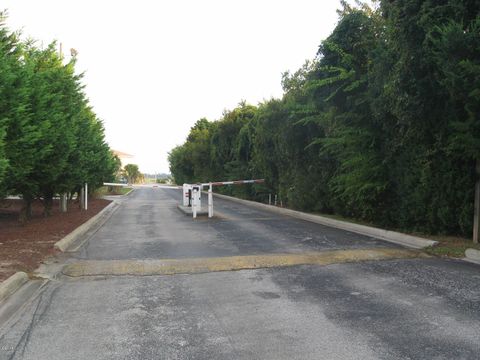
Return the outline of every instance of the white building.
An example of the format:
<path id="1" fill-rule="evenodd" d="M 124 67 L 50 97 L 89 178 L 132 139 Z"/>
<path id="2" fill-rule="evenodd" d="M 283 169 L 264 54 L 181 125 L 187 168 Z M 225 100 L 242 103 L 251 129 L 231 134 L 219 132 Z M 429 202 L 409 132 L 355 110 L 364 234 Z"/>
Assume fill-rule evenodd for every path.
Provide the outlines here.
<path id="1" fill-rule="evenodd" d="M 122 169 L 125 165 L 130 164 L 135 164 L 135 156 L 127 153 L 112 149 L 112 152 L 120 159 Z"/>

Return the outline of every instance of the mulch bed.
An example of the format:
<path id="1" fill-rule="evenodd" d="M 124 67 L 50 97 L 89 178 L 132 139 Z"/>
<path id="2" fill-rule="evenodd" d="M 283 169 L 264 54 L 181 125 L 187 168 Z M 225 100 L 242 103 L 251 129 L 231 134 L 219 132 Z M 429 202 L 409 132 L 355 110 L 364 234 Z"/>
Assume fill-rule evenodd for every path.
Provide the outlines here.
<path id="1" fill-rule="evenodd" d="M 18 223 L 18 216 L 23 201 L 7 199 L 8 200 L 0 200 L 0 282 L 18 271 L 32 272 L 48 257 L 55 255 L 56 251 L 53 246 L 59 240 L 96 214 L 108 205 L 110 201 L 102 199 L 89 199 L 87 211 L 79 209 L 78 203 L 72 202 L 68 204 L 68 213 L 60 213 L 58 201 L 54 201 L 52 215 L 47 218 L 43 216 L 43 204 L 39 201 L 35 201 L 33 205 L 33 218 L 24 225 Z"/>

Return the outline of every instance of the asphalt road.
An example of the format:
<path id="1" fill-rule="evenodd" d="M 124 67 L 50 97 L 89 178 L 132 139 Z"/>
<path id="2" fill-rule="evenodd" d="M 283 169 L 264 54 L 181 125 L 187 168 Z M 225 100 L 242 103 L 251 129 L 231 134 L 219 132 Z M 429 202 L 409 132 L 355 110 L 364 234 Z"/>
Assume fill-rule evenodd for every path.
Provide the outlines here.
<path id="1" fill-rule="evenodd" d="M 123 202 L 107 223 L 77 252 L 65 261 L 71 266 L 82 264 L 92 270 L 93 276 L 59 276 L 38 290 L 10 320 L 0 325 L 0 359 L 315 359 L 480 359 L 480 266 L 460 261 L 420 257 L 404 258 L 399 246 L 363 236 L 257 210 L 224 200 L 215 200 L 216 218 L 192 220 L 177 209 L 181 194 L 178 190 L 158 188 L 139 188 Z M 337 254 L 329 265 L 266 266 L 261 259 L 275 257 L 286 261 L 292 257 L 326 252 Z M 165 265 L 164 259 L 174 263 L 174 274 L 142 276 L 142 267 L 132 271 L 131 262 L 150 262 L 161 270 Z M 398 252 L 398 258 L 356 262 L 352 257 L 341 257 L 343 253 L 353 254 L 364 250 Z M 232 263 L 232 271 L 218 271 L 206 265 L 219 260 Z M 114 266 L 116 273 L 95 275 L 96 264 Z M 246 260 L 258 259 L 258 269 L 246 268 Z M 184 271 L 193 263 L 202 271 Z"/>

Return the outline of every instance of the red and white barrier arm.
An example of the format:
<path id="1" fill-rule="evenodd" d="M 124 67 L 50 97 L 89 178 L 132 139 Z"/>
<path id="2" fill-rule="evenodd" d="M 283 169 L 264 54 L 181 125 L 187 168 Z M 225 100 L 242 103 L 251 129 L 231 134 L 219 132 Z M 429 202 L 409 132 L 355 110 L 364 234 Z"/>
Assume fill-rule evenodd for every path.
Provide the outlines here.
<path id="1" fill-rule="evenodd" d="M 126 187 L 130 185 L 123 183 L 108 183 L 104 182 L 103 185 L 106 186 L 113 186 Z"/>
<path id="2" fill-rule="evenodd" d="M 256 183 L 264 183 L 265 180 L 263 179 L 256 179 L 252 180 L 242 180 L 230 181 L 218 182 L 204 183 L 200 185 L 205 186 L 209 186 L 210 184 L 213 186 L 233 185 L 251 184 Z"/>

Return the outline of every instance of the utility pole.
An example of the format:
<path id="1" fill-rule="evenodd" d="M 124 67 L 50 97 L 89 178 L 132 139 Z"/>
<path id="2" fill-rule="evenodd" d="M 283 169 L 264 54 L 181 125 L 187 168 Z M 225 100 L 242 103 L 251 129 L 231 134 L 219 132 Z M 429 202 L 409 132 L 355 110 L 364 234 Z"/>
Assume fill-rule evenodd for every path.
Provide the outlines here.
<path id="1" fill-rule="evenodd" d="M 480 239 L 480 159 L 477 159 L 476 164 L 476 179 L 475 190 L 474 213 L 474 221 L 473 238 L 473 242 L 475 243 L 479 243 Z"/>

